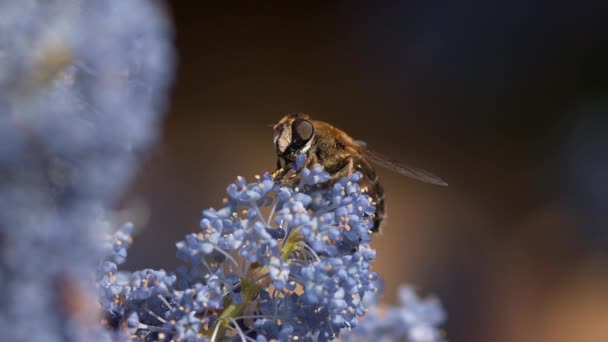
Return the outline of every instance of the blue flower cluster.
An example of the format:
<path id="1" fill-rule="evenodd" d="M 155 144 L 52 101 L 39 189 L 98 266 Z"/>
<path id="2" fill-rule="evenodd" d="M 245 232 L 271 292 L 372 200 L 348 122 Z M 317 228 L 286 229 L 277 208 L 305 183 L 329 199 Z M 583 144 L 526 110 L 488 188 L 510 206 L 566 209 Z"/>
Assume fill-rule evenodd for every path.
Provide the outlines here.
<path id="1" fill-rule="evenodd" d="M 116 262 L 124 260 L 125 231 L 119 232 L 115 239 L 113 261 L 106 261 L 101 267 L 99 284 L 102 294 L 102 304 L 110 316 L 117 318 L 116 327 L 127 326 L 132 337 L 147 340 L 214 340 L 229 336 L 252 340 L 311 340 L 328 341 L 337 337 L 342 329 L 351 329 L 357 325 L 357 318 L 365 314 L 364 295 L 376 292 L 376 274 L 370 270 L 370 262 L 375 259 L 375 252 L 369 246 L 374 208 L 369 197 L 358 186 L 359 174 L 344 178 L 330 186 L 325 185 L 330 176 L 319 167 L 310 170 L 303 169 L 298 186 L 278 185 L 267 173 L 250 184 L 242 176 L 227 188 L 228 198 L 225 208 L 204 210 L 199 231 L 191 234 L 177 244 L 177 256 L 185 263 L 174 275 L 161 271 L 145 270 L 126 275 L 116 272 Z"/>
<path id="2" fill-rule="evenodd" d="M 80 0 L 1 0 L 0 5 L 0 242 L 0 280 L 0 327 L 5 341 L 45 341 L 94 340 L 92 330 L 99 329 L 95 290 L 87 287 L 102 254 L 100 241 L 113 225 L 108 206 L 122 192 L 140 161 L 138 155 L 152 143 L 159 127 L 173 71 L 171 28 L 164 12 L 153 1 L 141 0 L 116 1 Z"/>
<path id="3" fill-rule="evenodd" d="M 440 303 L 436 298 L 420 299 L 412 288 L 407 286 L 402 286 L 399 290 L 399 306 L 394 307 L 377 305 L 370 305 L 369 311 L 362 322 L 355 329 L 343 335 L 343 340 L 347 342 L 360 342 L 369 341 L 371 335 L 375 341 L 386 341 L 433 342 L 444 341 L 442 332 L 437 328 L 445 319 L 445 314 Z M 377 298 L 371 297 L 364 300 L 373 302 Z"/>

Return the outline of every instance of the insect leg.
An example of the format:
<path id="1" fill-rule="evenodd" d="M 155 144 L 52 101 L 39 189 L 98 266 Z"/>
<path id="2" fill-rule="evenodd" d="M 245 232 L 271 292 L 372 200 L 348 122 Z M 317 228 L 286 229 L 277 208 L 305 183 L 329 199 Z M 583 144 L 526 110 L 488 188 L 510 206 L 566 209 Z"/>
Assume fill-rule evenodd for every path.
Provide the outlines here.
<path id="1" fill-rule="evenodd" d="M 352 157 L 348 157 L 343 159 L 344 160 L 340 164 L 334 165 L 326 170 L 331 176 L 331 179 L 335 181 L 352 174 L 354 170 L 354 162 Z"/>
<path id="2" fill-rule="evenodd" d="M 276 182 L 280 182 L 285 175 L 289 172 L 289 168 L 285 167 L 280 167 L 282 168 L 279 168 L 272 173 L 271 176 L 275 181 Z"/>

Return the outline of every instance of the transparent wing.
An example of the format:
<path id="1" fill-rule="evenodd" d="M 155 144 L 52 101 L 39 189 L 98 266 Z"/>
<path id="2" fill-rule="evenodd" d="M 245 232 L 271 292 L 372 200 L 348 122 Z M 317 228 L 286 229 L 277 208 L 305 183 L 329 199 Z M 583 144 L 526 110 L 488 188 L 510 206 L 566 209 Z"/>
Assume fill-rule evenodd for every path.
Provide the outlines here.
<path id="1" fill-rule="evenodd" d="M 396 162 L 389 159 L 376 152 L 370 150 L 356 143 L 354 144 L 348 144 L 348 146 L 358 151 L 370 161 L 389 170 L 408 177 L 428 183 L 443 186 L 447 186 L 448 184 L 445 180 L 427 171 Z"/>
<path id="2" fill-rule="evenodd" d="M 361 140 L 353 140 L 353 143 L 358 146 L 364 148 L 366 148 L 367 147 L 367 143 L 365 141 Z"/>

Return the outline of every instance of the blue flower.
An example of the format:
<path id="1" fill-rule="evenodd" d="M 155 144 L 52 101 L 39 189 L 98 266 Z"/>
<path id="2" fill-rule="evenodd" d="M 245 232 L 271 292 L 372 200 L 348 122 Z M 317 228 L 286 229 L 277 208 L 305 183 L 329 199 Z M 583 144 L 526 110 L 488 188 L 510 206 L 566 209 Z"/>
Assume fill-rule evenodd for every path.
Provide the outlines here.
<path id="1" fill-rule="evenodd" d="M 175 282 L 176 278 L 175 275 L 169 275 L 163 270 L 158 270 L 147 269 L 139 271 L 133 273 L 130 278 L 129 283 L 131 289 L 131 293 L 130 295 L 133 300 L 145 300 L 153 296 L 166 295 Z"/>
<path id="2" fill-rule="evenodd" d="M 127 255 L 127 248 L 131 245 L 132 241 L 131 235 L 133 231 L 133 224 L 129 222 L 125 224 L 122 228 L 114 233 L 113 237 L 111 242 L 112 256 L 113 261 L 117 264 L 121 264 L 125 262 Z"/>
<path id="3" fill-rule="evenodd" d="M 199 318 L 195 317 L 193 312 L 190 312 L 177 321 L 175 325 L 176 333 L 176 337 L 180 340 L 189 340 L 197 337 L 199 332 L 201 328 L 201 321 Z"/>
<path id="4" fill-rule="evenodd" d="M 282 290 L 287 283 L 289 279 L 290 267 L 288 263 L 277 256 L 272 256 L 268 264 L 269 273 L 274 285 L 278 290 Z"/>
<path id="5" fill-rule="evenodd" d="M 343 334 L 344 340 L 352 342 L 367 341 L 373 335 L 377 340 L 405 340 L 415 342 L 438 342 L 443 341 L 443 334 L 438 327 L 445 319 L 445 314 L 437 298 L 420 299 L 411 287 L 402 286 L 399 290 L 399 296 L 400 304 L 395 307 L 374 306 L 375 295 L 364 299 L 367 305 L 371 301 L 371 306 L 368 313 L 363 320 L 361 324 L 351 331 Z"/>
<path id="6" fill-rule="evenodd" d="M 305 168 L 299 173 L 301 180 L 300 187 L 307 185 L 312 185 L 327 182 L 330 178 L 329 174 L 322 169 L 324 168 L 320 165 L 316 165 L 313 169 L 309 169 Z"/>
<path id="7" fill-rule="evenodd" d="M 187 235 L 185 239 L 177 243 L 177 255 L 185 264 L 174 274 L 159 271 L 145 270 L 131 273 L 125 290 L 114 284 L 111 293 L 122 293 L 121 301 L 103 307 L 125 317 L 131 312 L 138 312 L 139 336 L 147 336 L 156 331 L 163 331 L 167 337 L 188 340 L 203 338 L 214 340 L 229 335 L 252 340 L 309 340 L 330 341 L 346 331 L 346 339 L 356 339 L 362 332 L 383 334 L 385 329 L 402 329 L 395 332 L 414 341 L 423 341 L 437 332 L 436 327 L 443 318 L 437 314 L 438 305 L 417 301 L 411 292 L 402 291 L 403 308 L 392 310 L 390 320 L 385 321 L 375 318 L 375 309 L 369 303 L 371 297 L 376 298 L 379 291 L 377 274 L 371 270 L 371 263 L 377 255 L 369 245 L 374 209 L 370 198 L 357 186 L 361 176 L 357 173 L 328 185 L 329 175 L 319 168 L 304 168 L 299 171 L 302 178 L 296 185 L 278 185 L 266 174 L 250 184 L 241 176 L 226 189 L 230 197 L 225 208 L 204 210 L 199 231 Z M 102 273 L 116 274 L 116 265 L 104 263 Z M 358 329 L 359 321 L 368 311 L 373 314 Z M 104 276 L 99 283 L 108 283 Z M 386 325 L 378 329 L 379 321 Z"/>
<path id="8" fill-rule="evenodd" d="M 238 177 L 236 182 L 227 187 L 227 192 L 231 199 L 238 201 L 240 203 L 248 203 L 251 201 L 257 201 L 265 197 L 274 187 L 274 181 L 267 172 L 263 177 L 255 183 L 247 184 L 244 177 Z"/>
<path id="9" fill-rule="evenodd" d="M 140 328 L 140 324 L 138 314 L 135 312 L 131 312 L 128 316 L 126 320 L 127 325 L 129 334 L 131 335 L 135 334 L 138 329 Z"/>
<path id="10" fill-rule="evenodd" d="M 250 337 L 282 340 L 295 338 L 329 340 L 337 337 L 341 329 L 354 327 L 365 312 L 362 299 L 365 294 L 376 292 L 375 282 L 377 275 L 369 269 L 375 253 L 368 245 L 374 210 L 369 197 L 358 188 L 359 175 L 355 174 L 332 185 L 324 185 L 331 177 L 318 166 L 312 170 L 304 168 L 299 172 L 303 179 L 295 186 L 277 184 L 266 174 L 250 184 L 241 176 L 226 189 L 230 197 L 226 207 L 216 210 L 203 210 L 200 231 L 186 235 L 186 239 L 177 243 L 177 255 L 186 264 L 174 275 L 162 271 L 144 270 L 131 274 L 124 294 L 123 307 L 117 309 L 117 304 L 105 307 L 128 317 L 129 312 L 137 312 L 140 322 L 166 330 L 168 336 L 177 336 L 184 339 L 199 336 L 211 339 L 223 336 L 230 330 L 234 333 Z M 115 267 L 106 266 L 105 273 L 115 273 Z M 138 333 L 145 333 L 146 329 L 142 328 Z"/>
<path id="11" fill-rule="evenodd" d="M 125 260 L 128 233 L 102 245 L 101 240 L 114 229 L 112 209 L 141 161 L 140 157 L 156 138 L 165 107 L 174 64 L 170 22 L 165 13 L 152 0 L 119 1 L 76 0 L 50 1 L 19 1 L 0 1 L 0 171 L 0 238 L 2 245 L 0 273 L 3 300 L 0 309 L 3 326 L 3 340 L 20 341 L 102 340 L 104 335 L 96 317 L 87 317 L 98 308 L 97 302 L 82 300 L 96 295 L 89 285 L 102 256 L 111 254 L 106 264 L 101 265 L 99 291 L 107 294 L 101 305 L 106 309 L 120 311 L 129 292 L 121 283 L 122 278 L 114 267 Z"/>

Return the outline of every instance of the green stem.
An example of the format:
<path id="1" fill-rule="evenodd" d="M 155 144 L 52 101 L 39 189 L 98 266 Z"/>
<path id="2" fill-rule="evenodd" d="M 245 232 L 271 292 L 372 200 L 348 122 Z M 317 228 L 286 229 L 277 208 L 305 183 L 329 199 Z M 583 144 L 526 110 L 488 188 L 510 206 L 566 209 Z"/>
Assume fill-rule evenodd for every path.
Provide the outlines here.
<path id="1" fill-rule="evenodd" d="M 297 231 L 291 233 L 284 245 L 282 246 L 281 251 L 281 257 L 283 260 L 287 260 L 287 259 L 291 253 L 295 251 L 297 248 L 297 242 L 299 242 L 300 238 L 300 233 Z"/>
<path id="2" fill-rule="evenodd" d="M 258 283 L 245 279 L 241 279 L 241 287 L 242 301 L 238 304 L 233 302 L 230 298 L 226 298 L 224 302 L 224 309 L 219 317 L 209 329 L 201 332 L 206 339 L 211 339 L 214 331 L 218 329 L 216 337 L 220 337 L 224 336 L 225 331 L 229 328 L 231 323 L 230 318 L 242 316 L 245 307 L 255 299 L 263 286 L 263 283 Z M 297 243 L 300 239 L 300 234 L 296 231 L 290 235 L 281 248 L 280 255 L 283 260 L 287 259 L 291 253 L 297 249 Z M 267 272 L 266 266 L 261 269 L 258 269 L 258 274 Z"/>
<path id="3" fill-rule="evenodd" d="M 243 297 L 241 303 L 238 304 L 233 302 L 228 298 L 225 300 L 223 312 L 213 325 L 206 331 L 202 334 L 207 338 L 210 339 L 218 324 L 221 325 L 216 336 L 223 337 L 225 330 L 231 325 L 230 318 L 241 316 L 246 305 L 253 301 L 262 287 L 261 284 L 254 283 L 243 279 L 241 281 L 241 293 Z"/>

